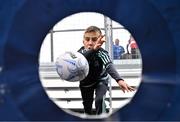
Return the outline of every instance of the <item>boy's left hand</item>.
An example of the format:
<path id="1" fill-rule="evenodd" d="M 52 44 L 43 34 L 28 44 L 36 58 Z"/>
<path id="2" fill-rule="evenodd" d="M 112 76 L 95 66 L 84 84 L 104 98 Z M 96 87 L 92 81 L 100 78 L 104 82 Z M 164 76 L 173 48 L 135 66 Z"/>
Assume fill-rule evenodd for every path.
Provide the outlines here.
<path id="1" fill-rule="evenodd" d="M 105 37 L 104 39 L 105 35 L 101 35 L 97 40 L 96 45 L 95 43 L 94 50 L 95 50 L 99 49 L 103 44 L 105 41 Z"/>

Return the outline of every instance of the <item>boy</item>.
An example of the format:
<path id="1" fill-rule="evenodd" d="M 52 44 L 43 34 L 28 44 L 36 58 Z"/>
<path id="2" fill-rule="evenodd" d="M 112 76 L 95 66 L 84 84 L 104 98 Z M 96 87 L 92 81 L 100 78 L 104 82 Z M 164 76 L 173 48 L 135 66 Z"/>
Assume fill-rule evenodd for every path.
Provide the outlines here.
<path id="1" fill-rule="evenodd" d="M 108 74 L 110 74 L 112 78 L 114 78 L 117 82 L 123 91 L 123 92 L 127 91 L 133 91 L 134 89 L 125 83 L 125 82 L 120 76 L 116 70 L 109 56 L 107 51 L 102 48 L 101 47 L 105 40 L 103 40 L 104 36 L 103 37 L 101 31 L 98 27 L 94 26 L 91 26 L 86 29 L 84 33 L 83 42 L 84 46 L 79 49 L 78 52 L 82 53 L 86 58 L 88 60 L 89 66 L 89 72 L 86 78 L 81 81 L 80 82 L 80 87 L 83 104 L 85 113 L 91 115 L 92 113 L 92 105 L 94 98 L 93 96 L 95 91 L 95 102 L 96 114 L 101 114 L 103 111 L 103 101 L 105 97 L 106 92 L 108 89 L 108 83 L 109 79 Z"/>

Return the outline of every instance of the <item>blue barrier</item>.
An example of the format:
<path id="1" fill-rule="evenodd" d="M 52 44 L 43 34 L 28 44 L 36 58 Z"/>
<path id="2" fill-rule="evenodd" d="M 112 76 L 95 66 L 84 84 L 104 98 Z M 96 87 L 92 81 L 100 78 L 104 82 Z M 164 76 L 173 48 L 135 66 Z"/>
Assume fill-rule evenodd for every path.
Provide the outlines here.
<path id="1" fill-rule="evenodd" d="M 0 76 L 0 84 L 6 84 L 10 92 L 3 97 L 2 93 L 0 93 L 0 100 L 3 101 L 8 98 L 6 104 L 0 102 L 0 120 L 74 120 L 79 121 L 84 119 L 68 114 L 61 110 L 51 101 L 50 101 L 40 83 L 38 72 L 38 58 L 41 45 L 44 38 L 49 31 L 57 22 L 70 15 L 80 12 L 96 12 L 101 13 L 120 23 L 128 29 L 128 30 L 134 37 L 137 42 L 141 52 L 143 65 L 142 82 L 137 93 L 130 103 L 108 118 L 105 119 L 110 120 L 126 121 L 131 120 L 137 121 L 142 120 L 171 120 L 169 121 L 180 120 L 179 112 L 180 114 L 180 102 L 179 88 L 180 90 L 179 78 L 180 70 L 179 39 L 180 29 L 179 31 L 180 21 L 180 2 L 177 0 L 163 0 L 165 1 L 157 0 L 125 0 L 127 1 L 119 0 L 95 0 L 35 0 L 11 0 L 7 1 L 0 1 L 0 65 L 1 69 Z"/>

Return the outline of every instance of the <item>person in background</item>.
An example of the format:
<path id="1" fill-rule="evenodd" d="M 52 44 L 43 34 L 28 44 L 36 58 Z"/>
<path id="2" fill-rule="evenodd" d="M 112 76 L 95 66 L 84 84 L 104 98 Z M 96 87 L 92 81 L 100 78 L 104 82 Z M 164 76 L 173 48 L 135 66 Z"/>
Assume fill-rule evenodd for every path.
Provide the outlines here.
<path id="1" fill-rule="evenodd" d="M 88 61 L 89 65 L 89 72 L 85 79 L 81 80 L 79 85 L 81 93 L 84 108 L 84 112 L 89 115 L 92 115 L 92 106 L 94 99 L 94 91 L 95 93 L 95 113 L 98 115 L 104 113 L 102 112 L 106 113 L 104 103 L 105 96 L 108 89 L 109 75 L 114 79 L 115 79 L 118 84 L 123 92 L 127 92 L 134 91 L 134 88 L 128 85 L 121 77 L 115 68 L 109 55 L 108 52 L 101 47 L 102 45 L 105 41 L 104 37 L 101 32 L 101 31 L 98 27 L 94 26 L 90 26 L 85 30 L 83 38 L 83 46 L 77 51 L 84 55 Z"/>
<path id="2" fill-rule="evenodd" d="M 131 52 L 132 58 L 132 59 L 136 59 L 139 58 L 139 50 L 136 42 L 132 35 L 131 35 L 129 40 L 128 49 L 130 48 L 130 51 L 127 52 Z"/>
<path id="3" fill-rule="evenodd" d="M 115 39 L 113 47 L 113 59 L 120 59 L 122 55 L 125 51 L 123 46 L 119 45 L 119 41 L 120 43 L 119 39 Z"/>

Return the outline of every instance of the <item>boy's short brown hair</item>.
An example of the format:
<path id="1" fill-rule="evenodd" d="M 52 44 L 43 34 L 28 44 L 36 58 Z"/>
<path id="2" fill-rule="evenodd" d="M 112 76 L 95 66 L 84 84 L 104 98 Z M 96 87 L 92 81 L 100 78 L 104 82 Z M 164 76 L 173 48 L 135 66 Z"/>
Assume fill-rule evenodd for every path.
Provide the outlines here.
<path id="1" fill-rule="evenodd" d="M 101 34 L 102 34 L 101 30 L 99 30 L 101 29 L 96 26 L 89 26 L 85 31 L 85 33 L 93 32 L 97 32 Z"/>

